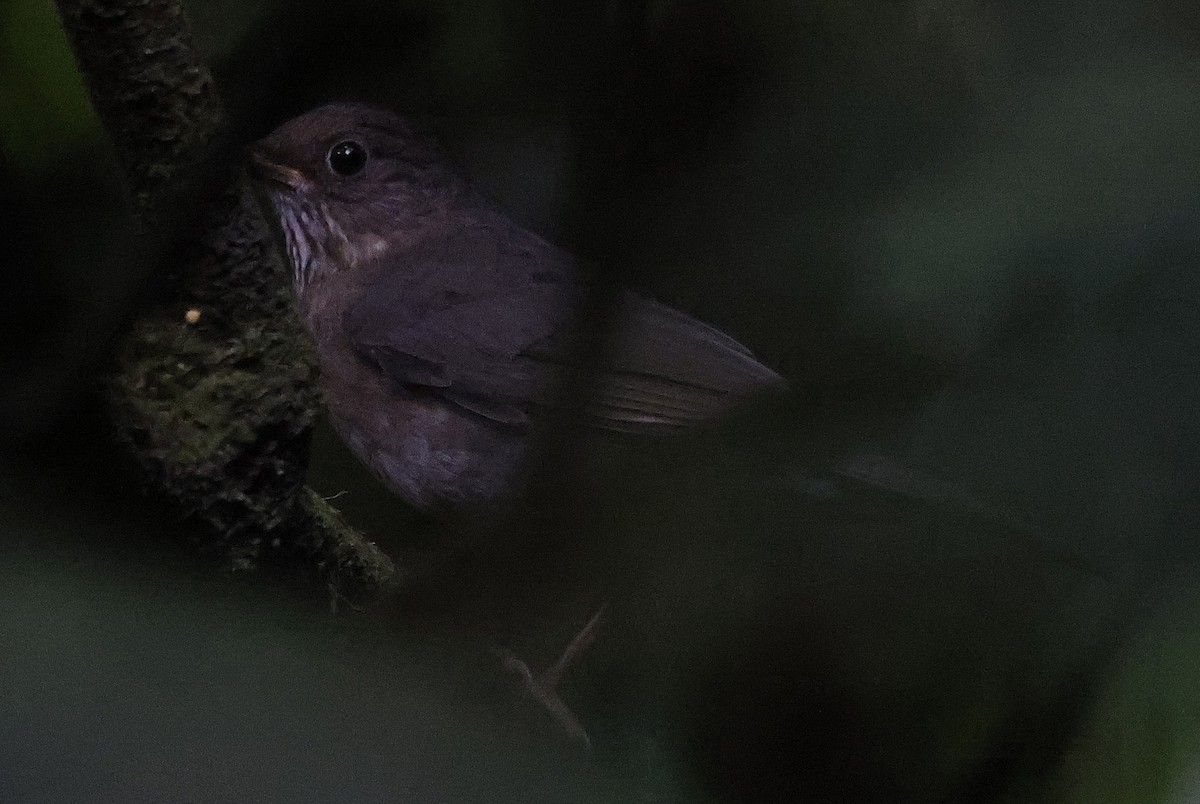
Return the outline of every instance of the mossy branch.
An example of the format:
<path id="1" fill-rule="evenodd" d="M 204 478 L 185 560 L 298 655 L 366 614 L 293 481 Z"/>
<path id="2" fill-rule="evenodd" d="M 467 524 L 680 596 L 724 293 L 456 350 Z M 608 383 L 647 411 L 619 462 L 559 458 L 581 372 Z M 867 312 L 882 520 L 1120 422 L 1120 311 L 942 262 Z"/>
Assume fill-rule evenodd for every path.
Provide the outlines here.
<path id="1" fill-rule="evenodd" d="M 211 544 L 243 568 L 267 562 L 305 568 L 346 596 L 360 598 L 388 590 L 398 575 L 392 562 L 303 484 L 311 430 L 320 409 L 315 357 L 292 308 L 289 280 L 251 193 L 230 168 L 229 151 L 220 147 L 223 111 L 210 74 L 192 48 L 189 22 L 176 0 L 58 0 L 58 9 L 98 113 L 114 143 L 146 233 L 163 243 L 175 281 L 170 292 L 137 319 L 122 344 L 107 388 L 117 439 L 128 445 L 152 482 L 191 515 L 210 526 Z"/>

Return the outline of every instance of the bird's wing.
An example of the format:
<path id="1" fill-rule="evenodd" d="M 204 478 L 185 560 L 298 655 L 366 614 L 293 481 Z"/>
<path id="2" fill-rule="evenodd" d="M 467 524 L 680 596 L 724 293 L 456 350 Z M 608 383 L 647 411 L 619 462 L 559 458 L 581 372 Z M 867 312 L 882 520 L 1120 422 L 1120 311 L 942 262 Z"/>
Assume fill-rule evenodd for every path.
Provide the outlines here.
<path id="1" fill-rule="evenodd" d="M 571 257 L 517 226 L 498 223 L 458 229 L 450 236 L 429 240 L 405 251 L 402 264 L 388 266 L 345 315 L 344 327 L 355 350 L 401 387 L 431 393 L 495 422 L 514 425 L 528 424 L 535 410 L 559 403 L 561 368 L 578 357 L 574 328 L 585 290 Z M 595 365 L 585 413 L 589 424 L 611 430 L 651 430 L 677 427 L 712 418 L 754 392 L 784 385 L 782 380 L 731 337 L 678 311 L 630 293 L 622 293 L 610 336 Z"/>
<path id="2" fill-rule="evenodd" d="M 404 389 L 427 391 L 494 421 L 517 425 L 528 423 L 533 408 L 550 402 L 556 374 L 548 363 L 523 357 L 527 349 L 566 329 L 573 318 L 581 291 L 576 268 L 570 256 L 527 231 L 499 217 L 483 217 L 438 237 L 427 238 L 386 259 L 392 260 L 346 313 L 342 324 L 355 351 Z"/>
<path id="3" fill-rule="evenodd" d="M 601 369 L 586 411 L 593 423 L 606 429 L 635 430 L 674 428 L 712 419 L 748 397 L 771 389 L 782 390 L 786 384 L 775 372 L 758 362 L 748 349 L 728 335 L 677 310 L 628 292 L 623 295 L 605 348 L 599 362 Z"/>

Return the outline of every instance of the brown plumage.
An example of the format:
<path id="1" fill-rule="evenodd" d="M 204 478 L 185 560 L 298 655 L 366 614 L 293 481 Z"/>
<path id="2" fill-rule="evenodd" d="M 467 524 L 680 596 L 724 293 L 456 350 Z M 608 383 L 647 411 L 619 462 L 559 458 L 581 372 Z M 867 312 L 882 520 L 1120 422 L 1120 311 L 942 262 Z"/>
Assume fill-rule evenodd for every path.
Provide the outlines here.
<path id="1" fill-rule="evenodd" d="M 317 343 L 331 419 L 352 450 L 392 488 L 421 508 L 487 502 L 517 495 L 533 427 L 561 399 L 563 368 L 577 358 L 582 307 L 588 299 L 586 274 L 571 256 L 521 226 L 469 187 L 432 145 L 396 114 L 369 107 L 339 104 L 322 107 L 286 123 L 254 148 L 254 163 L 277 212 L 293 266 L 300 311 Z M 713 418 L 750 394 L 782 386 L 782 380 L 731 337 L 678 311 L 626 291 L 621 294 L 609 338 L 596 365 L 583 418 L 594 428 L 627 431 L 667 430 Z"/>

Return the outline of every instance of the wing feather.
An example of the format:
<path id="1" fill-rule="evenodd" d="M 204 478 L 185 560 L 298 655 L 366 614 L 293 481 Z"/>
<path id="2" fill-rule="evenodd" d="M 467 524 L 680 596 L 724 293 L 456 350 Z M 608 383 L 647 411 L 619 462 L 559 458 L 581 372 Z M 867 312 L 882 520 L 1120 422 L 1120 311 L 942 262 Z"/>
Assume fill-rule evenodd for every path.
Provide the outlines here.
<path id="1" fill-rule="evenodd" d="M 587 293 L 577 267 L 568 255 L 504 218 L 492 217 L 443 237 L 424 240 L 384 266 L 375 282 L 347 312 L 343 324 L 354 350 L 400 387 L 419 393 L 429 393 L 501 425 L 527 426 L 539 410 L 558 403 L 561 368 L 573 361 L 573 327 Z M 598 364 L 593 393 L 585 412 L 591 425 L 612 430 L 651 430 L 685 426 L 717 416 L 750 394 L 783 386 L 783 380 L 732 337 L 677 310 L 628 292 L 622 295 L 611 337 Z"/>

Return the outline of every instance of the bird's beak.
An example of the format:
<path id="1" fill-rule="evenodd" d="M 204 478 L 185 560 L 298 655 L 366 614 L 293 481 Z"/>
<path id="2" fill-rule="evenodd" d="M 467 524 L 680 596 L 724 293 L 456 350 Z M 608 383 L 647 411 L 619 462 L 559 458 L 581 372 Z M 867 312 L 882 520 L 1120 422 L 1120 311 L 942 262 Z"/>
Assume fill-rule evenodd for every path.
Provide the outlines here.
<path id="1" fill-rule="evenodd" d="M 295 191 L 303 191 L 311 187 L 311 182 L 300 170 L 288 166 L 275 159 L 270 150 L 259 143 L 252 147 L 250 154 L 250 173 L 257 179 L 270 184 L 282 186 Z"/>

